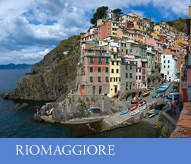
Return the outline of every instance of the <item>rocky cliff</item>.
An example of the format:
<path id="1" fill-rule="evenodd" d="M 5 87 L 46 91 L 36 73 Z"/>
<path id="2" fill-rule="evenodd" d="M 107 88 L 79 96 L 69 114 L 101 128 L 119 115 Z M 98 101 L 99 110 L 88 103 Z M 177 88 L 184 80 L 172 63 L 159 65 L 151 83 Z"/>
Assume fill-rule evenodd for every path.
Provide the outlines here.
<path id="1" fill-rule="evenodd" d="M 0 96 L 7 99 L 20 99 L 38 101 L 54 101 L 62 96 L 64 98 L 69 91 L 74 88 L 76 84 L 77 64 L 79 60 L 80 56 L 79 36 L 73 36 L 67 40 L 61 41 L 58 46 L 51 51 L 45 56 L 43 60 L 38 63 L 32 68 L 31 73 L 35 75 L 19 79 L 19 81 L 13 93 L 5 93 Z M 62 52 L 67 52 L 67 55 Z"/>

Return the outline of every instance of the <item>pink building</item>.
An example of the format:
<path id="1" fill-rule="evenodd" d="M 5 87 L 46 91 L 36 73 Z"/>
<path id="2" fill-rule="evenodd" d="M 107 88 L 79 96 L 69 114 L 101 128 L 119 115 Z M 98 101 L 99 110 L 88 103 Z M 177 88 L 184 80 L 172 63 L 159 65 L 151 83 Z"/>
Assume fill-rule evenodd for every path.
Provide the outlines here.
<path id="1" fill-rule="evenodd" d="M 142 58 L 136 59 L 136 56 L 131 55 L 127 55 L 124 57 L 126 57 L 132 61 L 136 61 L 137 63 L 136 78 L 136 88 L 139 89 L 143 88 L 147 88 L 147 59 L 140 59 Z"/>

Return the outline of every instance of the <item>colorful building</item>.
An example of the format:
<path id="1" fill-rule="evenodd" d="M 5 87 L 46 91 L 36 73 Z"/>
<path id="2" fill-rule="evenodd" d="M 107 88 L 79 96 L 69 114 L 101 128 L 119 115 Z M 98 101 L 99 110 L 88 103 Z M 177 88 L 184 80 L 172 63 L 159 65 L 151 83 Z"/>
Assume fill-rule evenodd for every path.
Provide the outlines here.
<path id="1" fill-rule="evenodd" d="M 118 26 L 119 28 L 118 22 L 110 20 L 111 21 L 104 22 L 104 24 L 100 25 L 98 28 L 98 40 L 105 40 L 103 39 L 110 36 L 115 37 L 116 37 L 117 33 Z"/>
<path id="2" fill-rule="evenodd" d="M 121 74 L 120 76 L 121 71 L 120 69 L 121 63 L 121 59 L 122 58 L 118 57 L 118 53 L 113 51 L 111 51 L 110 69 L 110 90 L 109 94 L 110 92 L 109 96 L 112 97 L 118 92 L 116 91 L 120 91 L 121 83 Z"/>

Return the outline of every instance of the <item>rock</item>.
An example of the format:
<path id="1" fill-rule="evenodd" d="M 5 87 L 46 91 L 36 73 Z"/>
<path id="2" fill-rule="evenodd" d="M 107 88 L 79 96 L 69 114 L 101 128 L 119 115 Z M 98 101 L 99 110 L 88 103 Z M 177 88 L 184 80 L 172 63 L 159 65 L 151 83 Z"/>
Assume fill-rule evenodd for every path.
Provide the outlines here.
<path id="1" fill-rule="evenodd" d="M 29 105 L 26 103 L 24 103 L 20 106 L 23 108 L 27 107 Z"/>
<path id="2" fill-rule="evenodd" d="M 44 120 L 46 122 L 51 123 L 55 123 L 55 121 L 49 117 L 47 116 L 40 116 L 42 120 Z"/>
<path id="3" fill-rule="evenodd" d="M 6 107 L 6 110 L 9 110 L 9 107 Z"/>
<path id="4" fill-rule="evenodd" d="M 39 114 L 35 113 L 33 117 L 36 121 L 41 121 L 39 122 L 43 121 Z"/>
<path id="5" fill-rule="evenodd" d="M 19 103 L 17 103 L 14 108 L 17 109 L 21 107 L 21 104 Z"/>

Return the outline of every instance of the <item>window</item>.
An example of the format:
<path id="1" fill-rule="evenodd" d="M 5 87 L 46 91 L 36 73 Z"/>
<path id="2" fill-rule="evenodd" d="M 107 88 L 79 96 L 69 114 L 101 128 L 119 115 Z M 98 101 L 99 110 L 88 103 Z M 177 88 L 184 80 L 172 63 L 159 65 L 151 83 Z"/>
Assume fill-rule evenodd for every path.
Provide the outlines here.
<path id="1" fill-rule="evenodd" d="M 108 67 L 105 67 L 105 72 L 108 72 Z"/>
<path id="2" fill-rule="evenodd" d="M 139 72 L 141 72 L 141 68 L 140 67 Z"/>
<path id="3" fill-rule="evenodd" d="M 114 73 L 114 69 L 111 69 L 111 73 Z"/>
<path id="4" fill-rule="evenodd" d="M 109 59 L 107 58 L 105 59 L 106 63 L 109 63 Z"/>
<path id="5" fill-rule="evenodd" d="M 128 78 L 128 73 L 127 74 L 126 72 L 125 77 Z"/>
<path id="6" fill-rule="evenodd" d="M 103 93 L 102 92 L 102 86 L 99 86 L 99 94 Z"/>
<path id="7" fill-rule="evenodd" d="M 109 82 L 109 80 L 107 76 L 105 78 L 105 82 Z"/>
<path id="8" fill-rule="evenodd" d="M 98 58 L 98 63 L 99 63 L 103 62 L 101 60 L 101 58 Z"/>
<path id="9" fill-rule="evenodd" d="M 114 61 L 112 61 L 112 65 L 114 65 Z"/>
<path id="10" fill-rule="evenodd" d="M 101 77 L 98 77 L 98 82 L 101 82 Z"/>
<path id="11" fill-rule="evenodd" d="M 90 82 L 93 82 L 93 77 L 90 77 Z"/>
<path id="12" fill-rule="evenodd" d="M 93 72 L 93 67 L 90 67 L 90 72 Z"/>
<path id="13" fill-rule="evenodd" d="M 116 69 L 116 73 L 119 73 L 119 69 Z"/>
<path id="14" fill-rule="evenodd" d="M 132 49 L 130 49 L 130 52 L 132 52 Z"/>
<path id="15" fill-rule="evenodd" d="M 133 78 L 132 73 L 130 73 L 130 78 Z"/>
<path id="16" fill-rule="evenodd" d="M 136 69 L 136 72 L 138 72 L 138 69 Z"/>
<path id="17" fill-rule="evenodd" d="M 168 65 L 168 68 L 170 68 L 170 65 Z"/>
<path id="18" fill-rule="evenodd" d="M 139 80 L 141 80 L 141 76 L 139 76 Z"/>
<path id="19" fill-rule="evenodd" d="M 138 79 L 136 75 L 136 81 Z"/>
<path id="20" fill-rule="evenodd" d="M 126 65 L 126 70 L 128 70 L 128 65 Z"/>
<path id="21" fill-rule="evenodd" d="M 144 50 L 144 54 L 146 52 L 145 48 Z"/>
<path id="22" fill-rule="evenodd" d="M 95 95 L 95 88 L 97 87 L 93 86 L 92 89 L 92 94 Z"/>
<path id="23" fill-rule="evenodd" d="M 119 65 L 119 62 L 116 62 L 116 65 Z"/>
<path id="24" fill-rule="evenodd" d="M 113 55 L 114 59 L 116 59 L 116 55 Z"/>
<path id="25" fill-rule="evenodd" d="M 162 57 L 165 58 L 165 55 Z"/>
<path id="26" fill-rule="evenodd" d="M 142 51 L 143 53 L 143 48 Z"/>
<path id="27" fill-rule="evenodd" d="M 101 72 L 101 67 L 98 67 L 98 72 Z"/>
<path id="28" fill-rule="evenodd" d="M 123 48 L 122 51 L 123 53 Z"/>
<path id="29" fill-rule="evenodd" d="M 170 63 L 170 60 L 168 60 L 168 63 Z"/>
<path id="30" fill-rule="evenodd" d="M 166 68 L 165 64 L 164 67 L 165 68 Z"/>
<path id="31" fill-rule="evenodd" d="M 126 54 L 128 54 L 128 49 L 126 49 Z"/>
<path id="32" fill-rule="evenodd" d="M 166 63 L 165 59 L 164 62 L 165 63 Z"/>
<path id="33" fill-rule="evenodd" d="M 128 90 L 128 81 L 126 84 L 126 90 Z"/>
<path id="34" fill-rule="evenodd" d="M 90 63 L 93 63 L 93 57 L 90 57 Z"/>
<path id="35" fill-rule="evenodd" d="M 130 70 L 132 70 L 132 65 L 130 65 Z"/>

